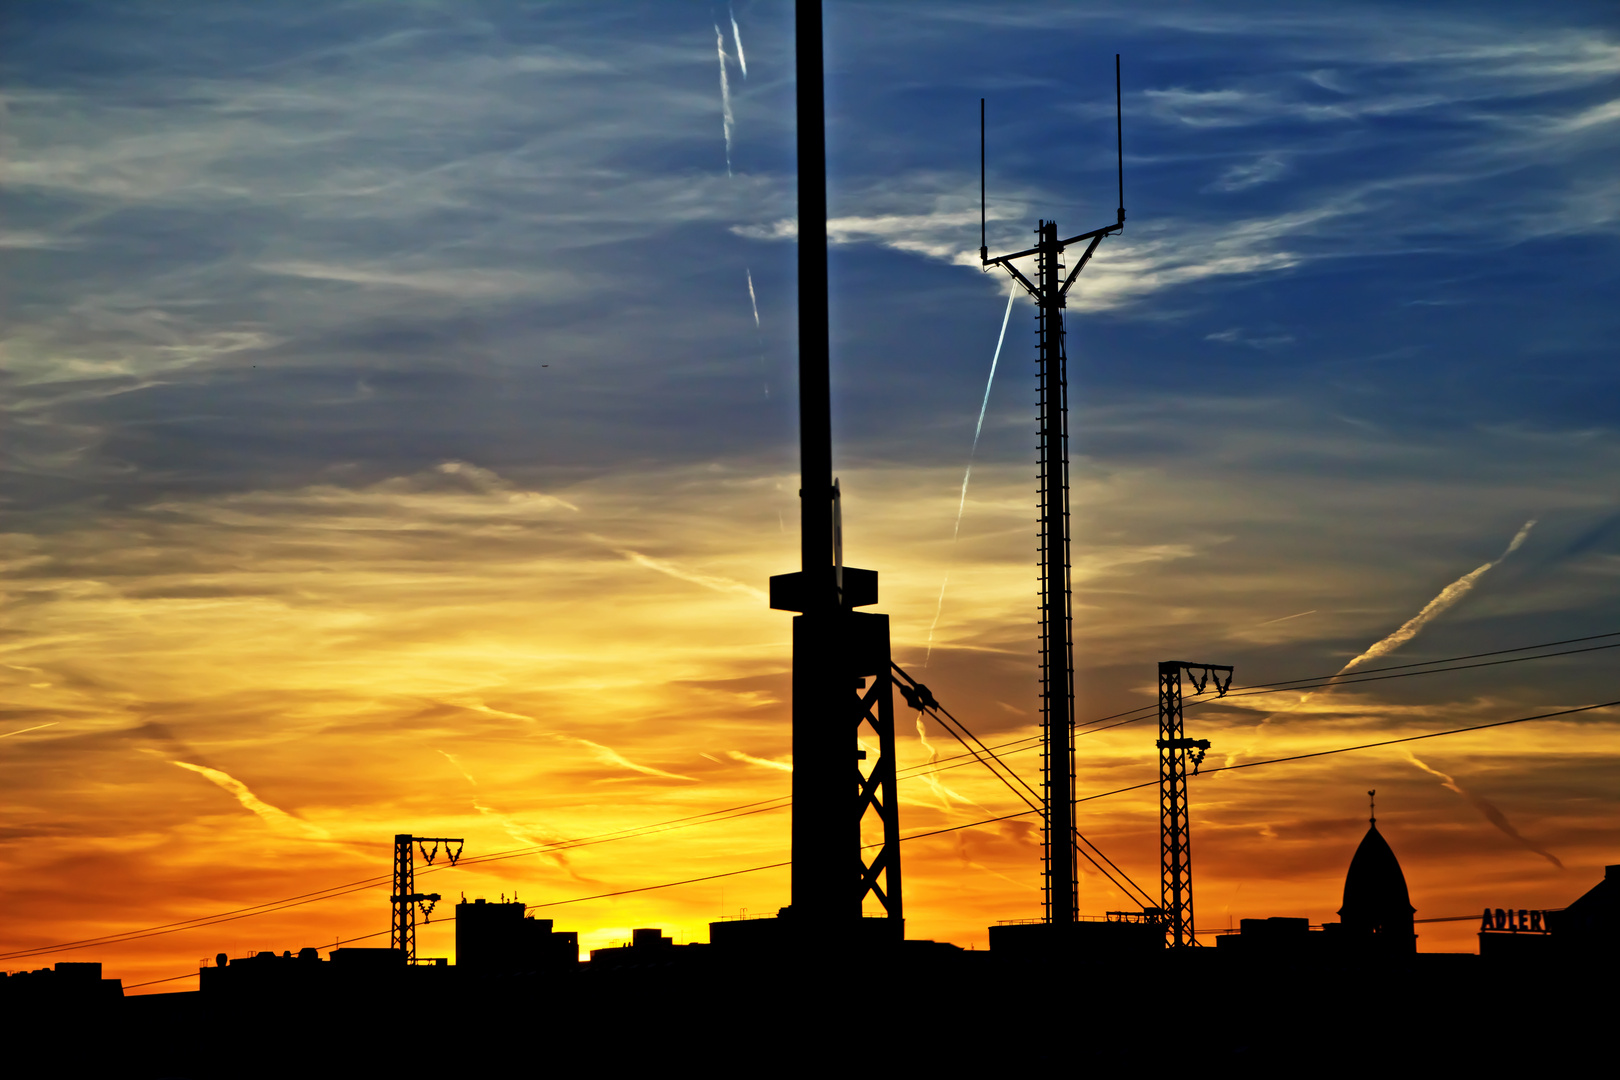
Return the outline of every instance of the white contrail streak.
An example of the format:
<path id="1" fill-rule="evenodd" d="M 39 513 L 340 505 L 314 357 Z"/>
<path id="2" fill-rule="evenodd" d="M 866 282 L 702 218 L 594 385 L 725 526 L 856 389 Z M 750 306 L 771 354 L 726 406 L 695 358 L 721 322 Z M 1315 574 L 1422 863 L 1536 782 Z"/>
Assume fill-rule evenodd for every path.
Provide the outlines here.
<path id="1" fill-rule="evenodd" d="M 728 6 L 728 14 L 730 18 L 734 42 L 740 69 L 745 79 L 747 78 L 746 58 L 740 39 L 740 33 L 735 16 Z"/>
<path id="2" fill-rule="evenodd" d="M 632 770 L 646 775 L 674 779 L 691 781 L 695 778 L 639 764 L 625 757 L 615 750 L 602 744 L 575 736 L 551 733 L 556 738 L 574 742 L 589 748 L 600 761 Z"/>
<path id="3" fill-rule="evenodd" d="M 757 330 L 760 326 L 760 318 L 757 306 L 757 299 L 755 290 L 751 275 L 751 268 L 744 268 L 747 275 L 747 281 L 753 316 Z"/>
<path id="4" fill-rule="evenodd" d="M 965 506 L 965 497 L 968 486 L 985 415 L 1009 319 L 1016 293 L 1016 284 L 1009 293 L 1009 297 L 992 362 L 976 425 L 969 463 L 965 472 L 959 502 L 959 510 L 953 530 L 953 542 L 956 538 Z"/>
<path id="5" fill-rule="evenodd" d="M 756 757 L 741 751 L 732 750 L 725 752 L 734 760 L 774 770 L 792 772 L 793 768 L 791 763 Z"/>
<path id="6" fill-rule="evenodd" d="M 1425 625 L 1453 606 L 1469 592 L 1486 572 L 1498 565 L 1521 546 L 1536 523 L 1536 519 L 1530 519 L 1518 531 L 1502 554 L 1497 559 L 1476 568 L 1447 586 L 1418 613 L 1396 630 L 1347 663 L 1341 670 L 1341 674 L 1364 662 L 1390 653 L 1418 634 Z"/>
<path id="7" fill-rule="evenodd" d="M 1418 613 L 1393 632 L 1344 665 L 1335 676 L 1344 674 L 1357 665 L 1392 652 L 1415 636 L 1429 622 L 1443 613 L 1466 595 L 1486 572 L 1498 565 L 1523 544 L 1538 519 L 1529 519 L 1518 531 L 1498 558 L 1471 571 L 1447 586 Z M 1288 709 L 1266 716 L 1259 725 L 1264 726 L 1277 716 L 1297 710 L 1319 693 L 1327 693 L 1333 686 L 1331 682 L 1319 690 L 1306 692 Z"/>
<path id="8" fill-rule="evenodd" d="M 329 834 L 323 829 L 304 821 L 260 799 L 239 780 L 220 770 L 172 759 L 171 764 L 201 775 L 234 796 L 243 807 L 256 815 L 273 827 L 293 830 L 317 839 L 330 839 Z"/>
<path id="9" fill-rule="evenodd" d="M 7 738 L 29 732 L 53 726 L 61 722 L 49 722 L 44 724 L 38 725 L 0 734 L 0 738 Z"/>
<path id="10" fill-rule="evenodd" d="M 1288 616 L 1266 621 L 1256 625 L 1256 629 L 1261 626 L 1270 625 L 1316 613 L 1316 609 L 1307 611 Z"/>
<path id="11" fill-rule="evenodd" d="M 953 545 L 958 538 L 960 525 L 965 509 L 965 499 L 990 394 L 1014 300 L 1016 296 L 1016 282 L 1010 291 L 982 402 L 975 429 L 975 434 L 960 493 L 958 513 L 953 528 Z M 948 572 L 944 577 L 936 606 L 936 612 L 929 631 L 924 665 L 925 669 L 931 657 L 932 640 L 941 616 L 948 578 Z"/>
<path id="12" fill-rule="evenodd" d="M 724 39 L 719 27 L 715 24 L 722 104 L 723 130 L 725 144 L 728 176 L 732 176 L 732 166 L 731 162 L 734 118 L 731 102 L 726 64 L 727 56 L 724 49 Z"/>

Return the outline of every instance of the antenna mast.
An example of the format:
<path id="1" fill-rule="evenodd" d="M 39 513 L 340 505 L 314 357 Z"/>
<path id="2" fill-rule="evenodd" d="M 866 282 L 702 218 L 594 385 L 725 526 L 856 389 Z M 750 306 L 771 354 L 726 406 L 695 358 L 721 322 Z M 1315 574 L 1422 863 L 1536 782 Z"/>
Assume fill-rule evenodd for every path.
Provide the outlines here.
<path id="1" fill-rule="evenodd" d="M 770 578 L 770 607 L 794 612 L 792 694 L 793 733 L 791 906 L 783 912 L 790 936 L 804 946 L 827 946 L 854 941 L 897 941 L 904 936 L 889 624 L 887 616 L 854 610 L 878 602 L 878 572 L 843 566 L 840 491 L 832 472 L 829 359 L 826 167 L 821 6 L 818 0 L 797 0 L 795 9 L 799 228 L 799 377 L 801 472 L 801 570 Z M 872 824 L 883 839 L 869 859 L 862 845 L 862 826 Z M 878 747 L 874 761 L 857 743 L 864 736 Z M 867 899 L 876 900 L 877 918 L 862 918 Z M 856 792 L 849 789 L 852 758 L 859 778 Z"/>
<path id="2" fill-rule="evenodd" d="M 1038 312 L 1039 493 L 1042 709 L 1043 722 L 1045 919 L 1050 924 L 1073 924 L 1077 917 L 1074 790 L 1074 675 L 1070 557 L 1066 356 L 1063 316 L 1067 293 L 1106 235 L 1122 232 L 1124 219 L 1119 57 L 1116 53 L 1116 112 L 1120 202 L 1116 223 L 1060 240 L 1055 222 L 1040 221 L 1036 246 L 990 259 L 985 241 L 984 104 L 981 98 L 981 263 L 984 268 L 1000 267 L 1032 296 Z M 1086 241 L 1084 252 L 1065 276 L 1062 258 L 1067 246 Z M 1035 258 L 1034 281 L 1014 265 L 1016 259 Z"/>

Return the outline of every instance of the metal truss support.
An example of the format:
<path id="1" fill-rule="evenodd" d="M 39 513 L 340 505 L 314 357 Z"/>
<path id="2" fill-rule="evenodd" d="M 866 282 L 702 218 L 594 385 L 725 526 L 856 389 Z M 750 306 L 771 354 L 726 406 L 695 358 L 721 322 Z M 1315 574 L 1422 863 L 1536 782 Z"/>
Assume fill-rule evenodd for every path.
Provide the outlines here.
<path id="1" fill-rule="evenodd" d="M 892 668 L 887 615 L 850 612 L 846 618 L 859 620 L 865 627 L 849 637 L 863 643 L 856 679 L 856 714 L 858 798 L 857 821 L 864 842 L 870 820 L 881 835 L 881 843 L 869 863 L 862 846 L 860 900 L 863 910 L 868 896 L 877 899 L 882 916 L 894 921 L 897 936 L 903 935 L 903 915 Z M 863 735 L 869 736 L 876 745 L 876 758 L 867 766 L 872 754 Z"/>
<path id="2" fill-rule="evenodd" d="M 1212 679 L 1218 696 L 1224 696 L 1232 678 L 1233 668 L 1226 666 L 1169 661 L 1158 663 L 1159 739 L 1161 818 L 1161 904 L 1168 942 L 1172 947 L 1196 946 L 1190 847 L 1190 827 L 1187 784 L 1189 760 L 1194 776 L 1211 744 L 1206 740 L 1186 739 L 1183 726 L 1182 672 L 1186 671 L 1197 695 L 1203 693 Z"/>
<path id="3" fill-rule="evenodd" d="M 441 898 L 438 893 L 425 894 L 416 892 L 414 882 L 414 864 L 416 851 L 420 850 L 424 862 L 431 865 L 439 852 L 439 845 L 443 845 L 449 864 L 453 866 L 459 859 L 464 842 L 461 838 L 414 837 L 408 834 L 397 834 L 394 839 L 393 879 L 390 900 L 392 910 L 391 947 L 401 952 L 407 965 L 416 962 L 416 914 L 421 909 L 424 923 L 428 920 L 435 905 Z M 433 844 L 431 851 L 426 847 Z"/>

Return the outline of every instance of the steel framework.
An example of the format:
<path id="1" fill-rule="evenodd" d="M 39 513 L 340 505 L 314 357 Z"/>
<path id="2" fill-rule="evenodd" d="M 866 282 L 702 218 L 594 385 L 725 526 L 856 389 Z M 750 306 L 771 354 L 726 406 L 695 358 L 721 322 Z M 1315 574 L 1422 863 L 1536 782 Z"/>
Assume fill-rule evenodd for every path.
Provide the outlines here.
<path id="1" fill-rule="evenodd" d="M 854 610 L 877 601 L 877 573 L 842 566 L 840 497 L 831 464 L 825 121 L 821 9 L 818 0 L 797 0 L 795 14 L 797 81 L 801 571 L 770 578 L 771 607 L 794 612 L 792 696 L 793 734 L 791 904 L 787 910 L 802 941 L 844 941 L 861 926 L 862 906 L 869 896 L 879 901 L 886 932 L 904 934 L 888 617 Z M 882 838 L 870 862 L 862 853 L 862 826 L 875 818 Z M 852 753 L 857 756 L 857 814 L 849 811 L 848 769 Z M 866 768 L 867 751 L 859 747 L 863 730 L 876 739 L 878 757 Z M 853 854 L 860 861 L 859 885 L 850 875 Z"/>
<path id="2" fill-rule="evenodd" d="M 1116 223 L 1061 240 L 1055 222 L 1040 221 L 1037 246 L 991 259 L 985 246 L 984 151 L 984 113 L 981 99 L 981 265 L 987 270 L 998 265 L 1033 298 L 1037 309 L 1039 560 L 1044 801 L 1043 830 L 1044 911 L 1048 923 L 1074 923 L 1078 905 L 1074 796 L 1074 672 L 1070 559 L 1066 353 L 1063 313 L 1067 294 L 1106 236 L 1121 232 L 1124 222 L 1121 133 L 1120 200 Z M 1065 276 L 1063 258 L 1067 246 L 1086 241 L 1084 252 Z M 1034 282 L 1014 265 L 1013 260 L 1034 256 Z M 1119 63 L 1116 55 L 1116 120 L 1119 112 Z"/>
<path id="3" fill-rule="evenodd" d="M 392 909 L 391 947 L 401 952 L 408 965 L 416 962 L 416 915 L 419 907 L 426 923 L 434 907 L 441 898 L 438 893 L 423 894 L 416 891 L 414 884 L 414 854 L 420 849 L 425 863 L 431 865 L 439 852 L 439 845 L 443 844 L 449 864 L 453 866 L 459 859 L 464 842 L 461 838 L 416 837 L 406 834 L 397 834 L 394 839 L 393 883 L 390 900 Z M 429 843 L 433 845 L 431 852 L 426 848 Z"/>
<path id="4" fill-rule="evenodd" d="M 1158 664 L 1159 748 L 1161 815 L 1161 904 L 1168 943 L 1175 948 L 1195 945 L 1187 782 L 1189 760 L 1194 776 L 1211 744 L 1208 740 L 1186 738 L 1183 729 L 1182 674 L 1185 670 L 1198 695 L 1203 693 L 1212 680 L 1218 696 L 1223 696 L 1231 683 L 1233 667 L 1166 660 Z"/>

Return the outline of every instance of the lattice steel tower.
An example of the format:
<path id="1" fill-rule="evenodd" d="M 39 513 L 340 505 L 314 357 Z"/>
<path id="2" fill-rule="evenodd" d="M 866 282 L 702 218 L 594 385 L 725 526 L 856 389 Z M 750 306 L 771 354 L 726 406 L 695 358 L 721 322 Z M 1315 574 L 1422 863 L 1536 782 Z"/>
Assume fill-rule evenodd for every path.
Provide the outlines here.
<path id="1" fill-rule="evenodd" d="M 1123 231 L 1124 220 L 1119 60 L 1116 55 L 1116 116 L 1119 157 L 1119 203 L 1116 223 L 1061 240 L 1055 223 L 1043 220 L 1035 232 L 1039 240 L 1034 247 L 990 259 L 985 241 L 984 154 L 984 106 L 981 98 L 981 265 L 986 269 L 999 265 L 1031 296 L 1037 307 L 1039 566 L 1044 793 L 1043 852 L 1045 918 L 1049 923 L 1074 923 L 1077 909 L 1077 870 L 1074 840 L 1074 674 L 1070 556 L 1066 352 L 1063 312 L 1068 291 L 1106 236 Z M 1067 246 L 1086 241 L 1084 252 L 1065 276 L 1063 258 Z M 1034 282 L 1012 264 L 1015 259 L 1035 257 Z"/>

